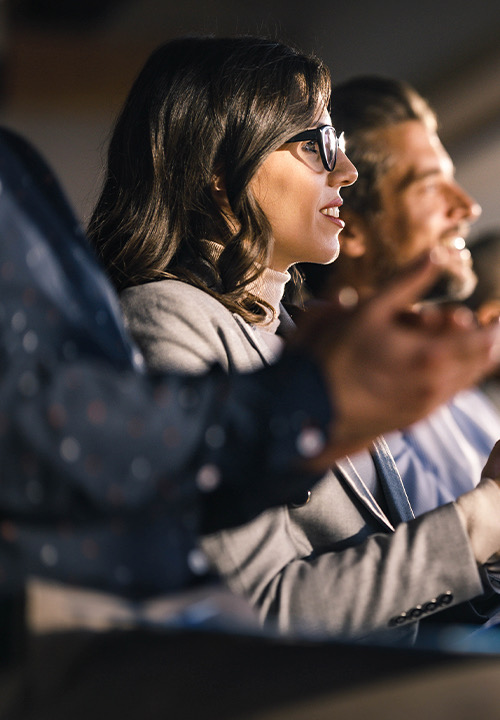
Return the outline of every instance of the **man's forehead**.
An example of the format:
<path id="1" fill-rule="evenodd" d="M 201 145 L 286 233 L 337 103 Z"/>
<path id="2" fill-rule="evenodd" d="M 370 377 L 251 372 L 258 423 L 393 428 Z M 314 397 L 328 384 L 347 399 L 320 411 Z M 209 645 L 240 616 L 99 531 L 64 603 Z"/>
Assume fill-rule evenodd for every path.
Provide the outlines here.
<path id="1" fill-rule="evenodd" d="M 413 182 L 428 175 L 442 173 L 453 176 L 454 172 L 453 164 L 436 133 L 431 131 L 421 121 L 407 121 L 381 129 L 377 134 L 377 140 L 386 157 L 385 169 L 380 179 L 384 183 L 390 183 L 394 185 L 394 189 L 403 189 Z"/>

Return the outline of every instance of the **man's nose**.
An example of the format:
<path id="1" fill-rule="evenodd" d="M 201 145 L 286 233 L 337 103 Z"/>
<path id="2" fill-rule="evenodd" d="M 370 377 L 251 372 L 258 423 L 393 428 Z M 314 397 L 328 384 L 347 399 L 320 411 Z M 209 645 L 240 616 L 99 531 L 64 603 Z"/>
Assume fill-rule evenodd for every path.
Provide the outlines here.
<path id="1" fill-rule="evenodd" d="M 481 214 L 482 210 L 481 206 L 456 182 L 451 189 L 450 198 L 450 214 L 459 219 L 473 222 L 478 219 Z"/>

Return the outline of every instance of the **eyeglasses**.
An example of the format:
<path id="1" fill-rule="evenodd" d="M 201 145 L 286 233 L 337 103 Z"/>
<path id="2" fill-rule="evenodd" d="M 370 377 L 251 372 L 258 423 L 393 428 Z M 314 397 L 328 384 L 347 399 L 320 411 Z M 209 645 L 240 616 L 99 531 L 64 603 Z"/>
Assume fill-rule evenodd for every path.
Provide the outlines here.
<path id="1" fill-rule="evenodd" d="M 304 146 L 305 158 L 306 162 L 314 169 L 318 171 L 321 169 L 320 160 L 324 169 L 329 172 L 333 171 L 336 164 L 338 147 L 344 152 L 345 144 L 343 132 L 338 138 L 335 128 L 329 125 L 324 125 L 317 128 L 299 133 L 285 143 L 303 142 L 308 141 Z"/>

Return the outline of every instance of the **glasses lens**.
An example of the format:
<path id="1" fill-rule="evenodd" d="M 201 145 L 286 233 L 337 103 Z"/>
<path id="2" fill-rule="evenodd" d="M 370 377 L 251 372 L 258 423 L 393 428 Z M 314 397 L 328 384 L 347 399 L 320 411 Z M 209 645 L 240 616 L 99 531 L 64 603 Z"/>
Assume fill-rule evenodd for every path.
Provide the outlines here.
<path id="1" fill-rule="evenodd" d="M 327 127 L 322 129 L 323 147 L 325 160 L 329 170 L 331 171 L 335 168 L 337 149 L 337 139 L 335 129 L 332 127 Z"/>

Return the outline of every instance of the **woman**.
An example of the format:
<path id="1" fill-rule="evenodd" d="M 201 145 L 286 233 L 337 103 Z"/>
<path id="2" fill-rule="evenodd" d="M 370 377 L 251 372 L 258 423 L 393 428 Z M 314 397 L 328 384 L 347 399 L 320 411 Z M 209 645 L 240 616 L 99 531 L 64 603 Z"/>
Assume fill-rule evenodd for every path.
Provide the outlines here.
<path id="1" fill-rule="evenodd" d="M 330 88 L 328 71 L 319 60 L 301 54 L 277 42 L 245 37 L 232 39 L 190 38 L 169 42 L 154 53 L 136 80 L 119 118 L 110 145 L 107 178 L 90 225 L 90 236 L 120 293 L 129 325 L 152 369 L 199 373 L 217 362 L 228 372 L 253 370 L 273 361 L 281 343 L 275 332 L 293 324 L 279 306 L 285 283 L 297 283 L 292 265 L 301 261 L 329 263 L 339 250 L 341 188 L 355 181 L 357 172 L 342 150 L 328 115 Z M 403 635 L 413 636 L 414 626 L 402 611 L 425 602 L 429 613 L 482 592 L 475 559 L 459 511 L 453 504 L 392 530 L 400 518 L 392 496 L 384 497 L 382 479 L 400 480 L 386 446 L 378 442 L 373 457 L 367 452 L 346 460 L 294 504 L 265 512 L 246 526 L 206 535 L 202 548 L 233 590 L 245 594 L 259 609 L 262 620 L 276 619 L 282 631 L 305 629 L 356 636 L 402 626 Z M 200 488 L 214 489 L 219 479 L 213 467 L 205 467 L 199 475 Z M 215 418 L 206 441 L 223 452 L 225 437 Z M 305 437 L 303 452 L 316 449 L 320 439 L 312 432 Z M 300 424 L 300 417 L 283 417 L 281 422 Z"/>
<path id="2" fill-rule="evenodd" d="M 326 174 L 315 140 L 288 143 L 297 132 L 328 125 L 329 74 L 319 61 L 305 57 L 280 44 L 252 38 L 221 39 L 193 38 L 170 42 L 154 53 L 138 78 L 119 119 L 110 145 L 108 177 L 90 224 L 90 234 L 118 289 L 166 278 L 178 278 L 204 290 L 249 322 L 262 322 L 271 309 L 251 289 L 266 266 L 275 269 L 282 283 L 290 266 L 301 259 L 329 263 L 338 254 L 338 235 L 344 223 L 338 218 L 339 188 L 356 180 L 356 170 L 340 150 L 333 175 Z M 334 163 L 337 140 L 333 129 L 322 132 Z M 273 234 L 272 226 L 287 220 L 282 231 Z M 293 179 L 293 188 L 281 184 Z M 124 149 L 132 149 L 125 158 Z"/>

